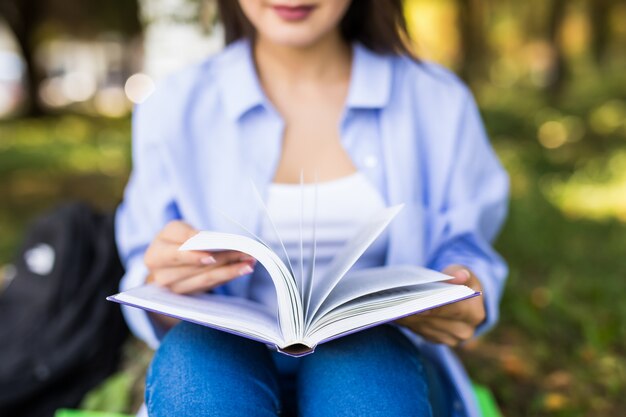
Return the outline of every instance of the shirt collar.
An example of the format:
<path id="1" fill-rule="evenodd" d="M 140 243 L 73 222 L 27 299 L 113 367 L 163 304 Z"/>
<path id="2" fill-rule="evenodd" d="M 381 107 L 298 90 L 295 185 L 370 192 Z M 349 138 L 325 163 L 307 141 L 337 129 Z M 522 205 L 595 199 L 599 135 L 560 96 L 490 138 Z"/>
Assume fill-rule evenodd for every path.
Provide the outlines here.
<path id="1" fill-rule="evenodd" d="M 240 40 L 226 47 L 219 59 L 219 75 L 220 87 L 225 107 L 227 113 L 232 119 L 237 120 L 247 112 L 256 107 L 264 104 L 266 99 L 256 72 L 255 66 L 249 41 L 245 40 Z"/>
<path id="2" fill-rule="evenodd" d="M 360 108 L 379 109 L 385 107 L 389 100 L 391 90 L 392 60 L 391 56 L 377 54 L 368 49 L 360 43 L 355 43 L 353 49 L 353 60 L 351 77 L 347 100 L 346 104 L 348 108 Z"/>
<path id="3" fill-rule="evenodd" d="M 267 100 L 260 84 L 253 59 L 250 41 L 242 40 L 229 45 L 224 51 L 220 59 L 220 84 L 226 111 L 232 119 L 237 120 L 250 110 L 258 106 L 265 105 Z M 351 77 L 346 104 L 347 108 L 368 108 L 373 109 L 385 107 L 389 100 L 391 87 L 391 57 L 374 53 L 358 42 L 353 45 L 353 60 Z"/>

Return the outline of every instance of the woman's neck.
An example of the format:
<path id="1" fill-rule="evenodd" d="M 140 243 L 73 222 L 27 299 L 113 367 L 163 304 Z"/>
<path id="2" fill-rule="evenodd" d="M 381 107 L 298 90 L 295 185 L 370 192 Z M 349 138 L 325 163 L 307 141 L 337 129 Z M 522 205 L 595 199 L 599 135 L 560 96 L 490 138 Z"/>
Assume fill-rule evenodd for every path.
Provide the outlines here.
<path id="1" fill-rule="evenodd" d="M 267 39 L 261 38 L 256 39 L 254 46 L 255 61 L 262 84 L 271 84 L 277 80 L 289 85 L 316 84 L 321 82 L 330 83 L 342 82 L 350 78 L 350 72 L 352 56 L 351 47 L 342 38 L 338 30 L 328 35 L 314 44 L 306 47 L 296 47 L 279 45 L 272 43 Z"/>

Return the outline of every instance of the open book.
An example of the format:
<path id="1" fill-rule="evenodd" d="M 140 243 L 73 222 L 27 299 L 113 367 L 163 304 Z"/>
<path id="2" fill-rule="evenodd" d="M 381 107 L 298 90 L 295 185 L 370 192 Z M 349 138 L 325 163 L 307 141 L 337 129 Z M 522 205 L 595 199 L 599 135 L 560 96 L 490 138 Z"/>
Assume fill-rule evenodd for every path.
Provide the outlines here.
<path id="1" fill-rule="evenodd" d="M 262 342 L 276 347 L 280 352 L 293 356 L 301 356 L 312 352 L 318 344 L 411 314 L 475 296 L 480 294 L 465 286 L 443 283 L 451 277 L 434 271 L 413 266 L 400 266 L 373 268 L 350 271 L 351 267 L 383 231 L 403 206 L 395 206 L 386 209 L 369 219 L 335 256 L 321 277 L 315 275 L 315 227 L 313 231 L 309 266 L 305 272 L 301 259 L 299 263 L 299 273 L 295 273 L 282 244 L 282 251 L 286 261 L 259 238 L 227 233 L 203 231 L 186 241 L 179 249 L 202 251 L 237 250 L 253 256 L 267 271 L 275 286 L 277 298 L 277 311 L 272 311 L 264 305 L 247 299 L 210 293 L 190 295 L 179 295 L 154 285 L 143 285 L 107 298 L 109 300 L 218 329 Z"/>

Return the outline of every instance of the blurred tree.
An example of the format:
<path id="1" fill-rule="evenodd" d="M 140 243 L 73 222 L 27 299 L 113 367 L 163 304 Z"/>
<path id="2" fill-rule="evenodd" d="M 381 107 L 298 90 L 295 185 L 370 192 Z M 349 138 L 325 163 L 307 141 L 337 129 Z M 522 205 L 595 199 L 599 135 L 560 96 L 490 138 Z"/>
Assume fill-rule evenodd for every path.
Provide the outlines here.
<path id="1" fill-rule="evenodd" d="M 82 38 L 88 38 L 96 36 L 100 33 L 114 31 L 129 36 L 135 35 L 141 31 L 141 26 L 139 21 L 137 0 L 109 0 L 100 2 L 73 0 L 1 0 L 0 5 L 0 17 L 4 18 L 14 35 L 21 50 L 27 69 L 28 94 L 29 98 L 29 115 L 36 116 L 44 113 L 38 98 L 38 88 L 41 76 L 34 59 L 35 51 L 43 39 L 40 35 L 45 24 L 57 28 L 64 34 Z"/>
<path id="2" fill-rule="evenodd" d="M 591 51 L 595 61 L 598 66 L 602 66 L 605 62 L 608 47 L 610 43 L 611 35 L 611 26 L 609 22 L 612 8 L 616 2 L 611 0 L 588 0 L 586 1 L 589 12 L 591 27 Z"/>
<path id="3" fill-rule="evenodd" d="M 547 81 L 546 88 L 552 93 L 548 96 L 553 98 L 557 97 L 561 91 L 568 73 L 567 63 L 560 40 L 560 32 L 566 13 L 567 0 L 551 0 L 548 13 L 547 38 L 550 44 L 553 54 L 552 66 Z"/>
<path id="4" fill-rule="evenodd" d="M 26 65 L 27 87 L 31 115 L 40 115 L 42 111 L 37 95 L 37 88 L 39 76 L 35 67 L 34 60 L 34 47 L 33 40 L 36 29 L 41 21 L 42 10 L 40 6 L 41 0 L 3 0 L 0 4 L 0 16 L 5 20 L 12 31 L 19 46 Z"/>
<path id="5" fill-rule="evenodd" d="M 487 31 L 487 19 L 489 12 L 489 3 L 485 0 L 456 0 L 458 9 L 460 38 L 461 61 L 460 74 L 466 81 L 471 82 L 486 77 L 489 60 L 489 49 L 486 37 Z"/>

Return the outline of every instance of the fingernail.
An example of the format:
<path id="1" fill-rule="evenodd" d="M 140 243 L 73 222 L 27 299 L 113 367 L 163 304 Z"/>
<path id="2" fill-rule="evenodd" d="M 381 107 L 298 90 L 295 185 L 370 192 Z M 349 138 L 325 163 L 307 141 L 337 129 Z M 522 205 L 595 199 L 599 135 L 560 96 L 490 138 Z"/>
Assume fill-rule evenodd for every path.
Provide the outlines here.
<path id="1" fill-rule="evenodd" d="M 462 274 L 462 278 L 469 280 L 471 276 L 470 272 L 466 269 L 462 269 L 458 272 L 461 274 Z"/>
<path id="2" fill-rule="evenodd" d="M 253 268 L 249 265 L 247 265 L 243 267 L 239 270 L 239 275 L 244 275 L 249 274 L 253 272 Z"/>
<path id="3" fill-rule="evenodd" d="M 205 265 L 210 265 L 216 263 L 216 259 L 212 256 L 206 256 L 202 258 L 201 258 L 200 262 Z"/>

